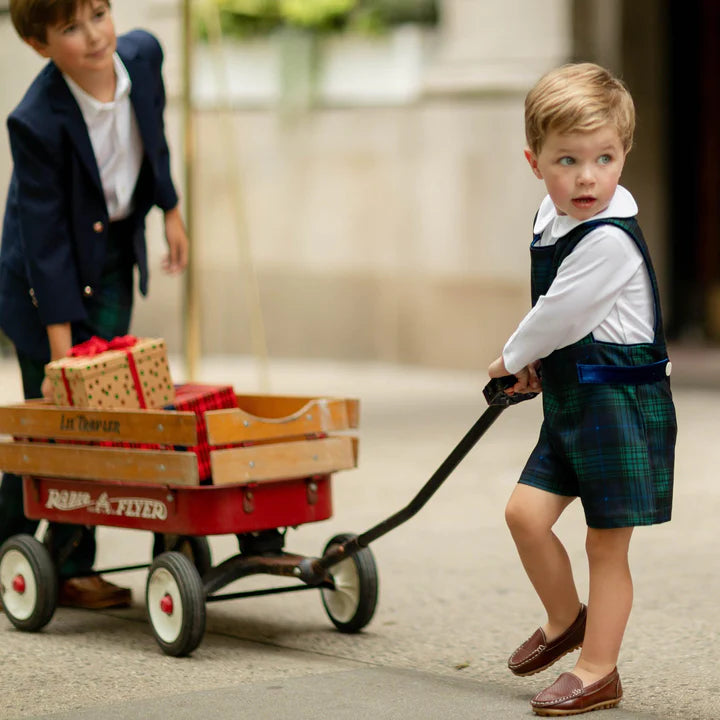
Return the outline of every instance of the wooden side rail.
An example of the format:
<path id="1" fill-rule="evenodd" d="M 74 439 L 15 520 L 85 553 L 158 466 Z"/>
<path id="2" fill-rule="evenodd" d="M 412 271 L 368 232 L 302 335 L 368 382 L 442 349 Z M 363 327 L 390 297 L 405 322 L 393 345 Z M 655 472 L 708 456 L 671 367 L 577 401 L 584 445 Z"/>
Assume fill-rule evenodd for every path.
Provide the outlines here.
<path id="1" fill-rule="evenodd" d="M 100 410 L 59 407 L 45 403 L 32 401 L 22 404 L 0 407 L 0 434 L 7 434 L 16 437 L 27 437 L 100 441 L 127 442 L 193 446 L 197 443 L 196 416 L 191 412 L 147 410 Z"/>
<path id="2" fill-rule="evenodd" d="M 197 456 L 191 452 L 139 450 L 133 449 L 41 443 L 3 442 L 0 446 L 0 470 L 23 475 L 86 480 L 132 482 L 153 484 L 191 486 L 200 484 L 199 479 Z"/>
<path id="3" fill-rule="evenodd" d="M 209 441 L 215 445 L 286 438 L 348 430 L 358 426 L 359 412 L 359 401 L 343 399 L 307 398 L 291 398 L 272 396 L 238 396 L 239 408 L 208 411 L 206 417 Z"/>

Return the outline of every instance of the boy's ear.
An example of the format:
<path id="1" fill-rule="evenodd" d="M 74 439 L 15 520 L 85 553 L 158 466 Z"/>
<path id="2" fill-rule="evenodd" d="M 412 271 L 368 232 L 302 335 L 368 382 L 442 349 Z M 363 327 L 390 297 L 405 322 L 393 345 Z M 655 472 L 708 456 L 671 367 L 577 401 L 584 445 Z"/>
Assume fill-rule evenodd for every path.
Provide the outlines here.
<path id="1" fill-rule="evenodd" d="M 537 158 L 533 152 L 529 148 L 525 148 L 524 154 L 534 174 L 538 179 L 542 179 L 542 175 L 539 169 L 538 165 Z"/>
<path id="2" fill-rule="evenodd" d="M 34 37 L 26 37 L 28 38 L 23 38 L 25 43 L 31 47 L 39 54 L 43 57 L 49 58 L 49 54 L 47 49 L 47 45 L 38 39 Z"/>

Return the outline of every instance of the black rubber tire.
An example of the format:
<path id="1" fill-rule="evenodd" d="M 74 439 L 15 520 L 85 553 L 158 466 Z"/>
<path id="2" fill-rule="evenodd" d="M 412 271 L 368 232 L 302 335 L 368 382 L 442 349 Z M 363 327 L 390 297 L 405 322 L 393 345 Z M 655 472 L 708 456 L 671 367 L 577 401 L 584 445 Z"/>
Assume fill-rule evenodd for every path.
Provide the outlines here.
<path id="1" fill-rule="evenodd" d="M 203 585 L 196 567 L 188 557 L 181 553 L 172 551 L 163 553 L 156 557 L 150 569 L 146 587 L 146 606 L 151 626 L 157 642 L 165 654 L 176 657 L 188 655 L 198 647 L 204 635 L 206 620 L 205 595 Z M 164 626 L 165 619 L 159 605 L 159 598 L 171 590 L 174 592 L 172 613 L 179 613 L 177 630 Z"/>
<path id="2" fill-rule="evenodd" d="M 371 550 L 366 547 L 329 569 L 331 576 L 340 578 L 341 574 L 348 575 L 356 586 L 356 597 L 345 594 L 349 602 L 340 616 L 333 600 L 333 593 L 343 591 L 321 589 L 322 602 L 329 618 L 340 632 L 349 633 L 357 633 L 368 624 L 373 616 L 377 605 L 379 581 L 376 564 Z M 323 555 L 333 546 L 345 543 L 356 536 L 349 534 L 339 534 L 332 538 L 326 545 Z"/>
<path id="3" fill-rule="evenodd" d="M 18 616 L 14 614 L 11 594 L 15 590 L 3 586 L 2 598 L 4 612 L 12 624 L 21 631 L 34 632 L 39 630 L 49 623 L 56 609 L 58 600 L 58 582 L 57 571 L 47 547 L 28 534 L 19 534 L 10 537 L 0 548 L 0 576 L 2 576 L 3 563 L 8 561 L 8 553 L 15 552 L 21 554 L 26 561 L 33 576 L 36 594 L 30 615 Z"/>
<path id="4" fill-rule="evenodd" d="M 195 566 L 201 578 L 212 568 L 212 557 L 208 539 L 204 536 L 198 536 L 167 534 L 156 534 L 153 547 L 153 559 L 162 553 L 171 551 L 178 552 L 188 557 Z"/>

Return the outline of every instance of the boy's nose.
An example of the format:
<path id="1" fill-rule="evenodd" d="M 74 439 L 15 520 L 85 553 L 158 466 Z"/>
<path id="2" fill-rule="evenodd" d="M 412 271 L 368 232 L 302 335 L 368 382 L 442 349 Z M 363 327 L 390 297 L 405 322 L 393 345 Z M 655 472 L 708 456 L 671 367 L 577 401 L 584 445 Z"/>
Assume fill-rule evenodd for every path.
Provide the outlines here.
<path id="1" fill-rule="evenodd" d="M 93 43 L 97 41 L 100 37 L 99 29 L 95 27 L 92 23 L 86 23 L 84 27 L 85 35 L 88 42 Z"/>
<path id="2" fill-rule="evenodd" d="M 594 182 L 594 174 L 591 167 L 584 165 L 580 167 L 578 177 L 578 181 L 582 184 L 590 184 Z"/>

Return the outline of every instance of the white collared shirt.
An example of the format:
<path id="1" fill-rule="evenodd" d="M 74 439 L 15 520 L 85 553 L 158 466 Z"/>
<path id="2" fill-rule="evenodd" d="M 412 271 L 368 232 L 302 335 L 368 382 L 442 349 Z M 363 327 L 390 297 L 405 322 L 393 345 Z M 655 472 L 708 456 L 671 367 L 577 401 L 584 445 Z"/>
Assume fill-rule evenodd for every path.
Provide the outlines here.
<path id="1" fill-rule="evenodd" d="M 143 160 L 143 146 L 134 111 L 130 99 L 131 81 L 127 70 L 116 52 L 113 57 L 116 79 L 115 97 L 112 101 L 104 103 L 91 96 L 68 76 L 64 77 L 79 106 L 86 124 L 97 163 L 110 221 L 126 218 L 133 210 L 133 194 Z"/>
<path id="2" fill-rule="evenodd" d="M 652 342 L 654 335 L 654 304 L 651 282 L 640 250 L 629 235 L 616 226 L 603 225 L 588 233 L 562 262 L 548 292 L 541 296 L 503 348 L 503 357 L 507 371 L 515 373 L 533 361 L 547 356 L 555 350 L 569 345 L 592 333 L 595 340 L 623 344 Z M 536 246 L 552 245 L 582 222 L 565 215 L 559 215 L 550 197 L 546 196 L 540 205 L 533 232 L 542 235 Z M 634 217 L 638 210 L 632 195 L 619 185 L 607 209 L 589 220 L 611 217 Z"/>

